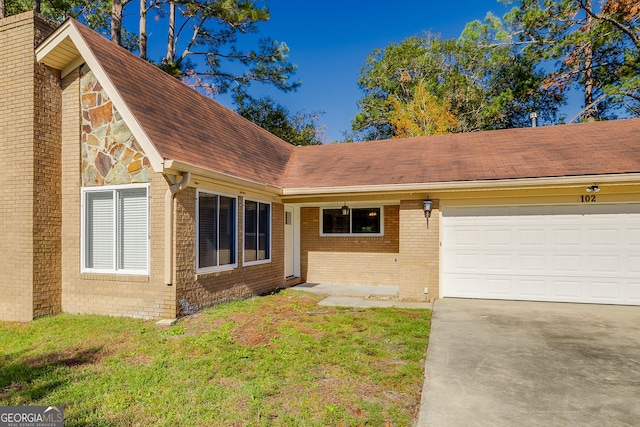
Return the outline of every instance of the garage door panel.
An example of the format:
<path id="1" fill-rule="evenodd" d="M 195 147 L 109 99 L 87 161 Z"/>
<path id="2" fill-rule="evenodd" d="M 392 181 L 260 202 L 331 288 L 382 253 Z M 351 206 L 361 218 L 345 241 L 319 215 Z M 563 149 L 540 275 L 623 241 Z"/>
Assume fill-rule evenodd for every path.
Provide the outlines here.
<path id="1" fill-rule="evenodd" d="M 506 253 L 500 254 L 493 253 L 491 254 L 485 254 L 485 261 L 486 271 L 489 273 L 505 273 L 509 271 L 509 267 L 512 263 L 512 256 Z"/>
<path id="2" fill-rule="evenodd" d="M 628 273 L 636 275 L 640 275 L 640 254 L 638 255 L 630 255 L 627 257 L 627 261 L 626 263 L 628 267 Z"/>
<path id="3" fill-rule="evenodd" d="M 640 305 L 640 283 L 638 282 L 633 282 L 625 286 L 625 299 L 631 301 L 635 304 Z"/>
<path id="4" fill-rule="evenodd" d="M 640 227 L 638 228 L 631 228 L 627 230 L 626 231 L 625 236 L 626 234 L 627 239 L 626 243 L 630 246 L 638 248 L 640 248 Z"/>
<path id="5" fill-rule="evenodd" d="M 547 279 L 521 278 L 518 284 L 517 295 L 513 295 L 515 299 L 519 295 L 521 295 L 527 299 L 531 299 L 535 300 L 544 298 L 547 294 Z"/>
<path id="6" fill-rule="evenodd" d="M 577 301 L 581 299 L 582 293 L 582 286 L 583 281 L 574 279 L 573 280 L 561 279 L 553 279 L 553 285 L 551 288 L 551 295 L 554 301 L 559 301 L 563 300 L 572 301 Z"/>
<path id="7" fill-rule="evenodd" d="M 480 255 L 476 253 L 469 252 L 467 253 L 459 253 L 453 254 L 450 258 L 452 264 L 450 267 L 453 271 L 457 271 L 461 273 L 467 272 L 471 273 L 476 272 L 480 270 L 482 264 L 480 260 Z"/>
<path id="8" fill-rule="evenodd" d="M 607 281 L 598 281 L 594 280 L 591 284 L 590 290 L 592 291 L 591 296 L 593 299 L 601 301 L 614 302 L 618 300 L 622 297 L 620 290 L 620 284 Z"/>
<path id="9" fill-rule="evenodd" d="M 441 226 L 442 296 L 626 304 L 640 304 L 640 205 L 590 205 L 571 206 L 492 207 L 478 208 L 443 208 Z"/>
<path id="10" fill-rule="evenodd" d="M 519 270 L 526 274 L 536 273 L 540 274 L 544 274 L 547 270 L 547 258 L 544 254 L 540 253 L 541 254 L 518 254 L 517 257 L 519 264 L 518 263 Z M 509 269 L 510 265 L 506 265 L 504 269 Z"/>
<path id="11" fill-rule="evenodd" d="M 554 253 L 549 255 L 553 258 L 553 269 L 550 274 L 558 275 L 577 274 L 581 272 L 583 268 L 582 263 L 582 256 L 575 254 L 558 254 Z"/>
<path id="12" fill-rule="evenodd" d="M 602 254 L 596 255 L 592 254 L 588 256 L 589 263 L 588 264 L 590 272 L 595 274 L 604 273 L 615 273 L 620 272 L 620 264 L 619 260 L 621 256 L 619 255 L 608 255 Z"/>
<path id="13" fill-rule="evenodd" d="M 609 227 L 611 228 L 594 228 L 590 230 L 590 239 L 589 244 L 595 247 L 600 246 L 614 246 L 619 245 L 621 241 L 618 228 Z"/>
<path id="14" fill-rule="evenodd" d="M 486 294 L 492 298 L 501 299 L 509 299 L 513 297 L 512 281 L 511 277 L 489 276 L 486 281 Z"/>
<path id="15" fill-rule="evenodd" d="M 582 237 L 581 230 L 576 228 L 552 228 L 552 231 L 554 238 L 553 242 L 556 247 L 560 246 L 571 247 L 578 247 L 582 245 Z"/>
<path id="16" fill-rule="evenodd" d="M 519 240 L 520 244 L 529 246 L 530 247 L 538 247 L 536 248 L 544 247 L 545 243 L 547 240 L 546 234 L 546 230 L 539 228 L 530 228 L 526 229 L 520 229 L 518 233 L 519 233 Z"/>
<path id="17" fill-rule="evenodd" d="M 491 229 L 487 229 L 482 237 L 487 246 L 494 248 L 508 248 L 512 246 L 512 238 L 513 236 L 509 229 L 503 227 L 497 228 L 492 227 Z"/>

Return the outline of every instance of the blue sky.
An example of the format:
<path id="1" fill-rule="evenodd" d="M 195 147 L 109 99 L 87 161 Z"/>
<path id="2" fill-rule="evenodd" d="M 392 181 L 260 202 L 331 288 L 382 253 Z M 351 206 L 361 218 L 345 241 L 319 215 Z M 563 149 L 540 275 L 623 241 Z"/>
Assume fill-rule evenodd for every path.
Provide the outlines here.
<path id="1" fill-rule="evenodd" d="M 363 95 L 357 85 L 359 74 L 367 56 L 377 48 L 383 48 L 391 42 L 398 42 L 413 35 L 421 35 L 427 30 L 445 37 L 458 37 L 466 23 L 475 19 L 483 19 L 488 11 L 501 16 L 509 9 L 495 0 L 437 1 L 429 0 L 399 0 L 393 1 L 371 0 L 335 0 L 313 1 L 271 0 L 266 3 L 271 11 L 271 20 L 261 24 L 258 36 L 286 42 L 290 49 L 290 61 L 298 65 L 296 76 L 303 84 L 296 92 L 264 91 L 289 109 L 293 113 L 300 110 L 307 112 L 324 111 L 319 123 L 326 125 L 326 134 L 329 141 L 342 140 L 342 133 L 351 130 L 351 120 L 357 112 L 357 102 Z M 231 108 L 233 104 L 227 99 L 220 97 L 218 101 Z M 262 92 L 256 86 L 251 92 L 256 95 Z"/>

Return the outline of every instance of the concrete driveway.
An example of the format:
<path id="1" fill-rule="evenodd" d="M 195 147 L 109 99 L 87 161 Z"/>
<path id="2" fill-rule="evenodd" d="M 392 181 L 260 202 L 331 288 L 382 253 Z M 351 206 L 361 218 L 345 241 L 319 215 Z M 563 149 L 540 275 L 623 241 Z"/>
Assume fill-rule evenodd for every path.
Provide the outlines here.
<path id="1" fill-rule="evenodd" d="M 427 359 L 419 426 L 640 426 L 640 307 L 454 299 L 444 299 L 435 303 Z"/>

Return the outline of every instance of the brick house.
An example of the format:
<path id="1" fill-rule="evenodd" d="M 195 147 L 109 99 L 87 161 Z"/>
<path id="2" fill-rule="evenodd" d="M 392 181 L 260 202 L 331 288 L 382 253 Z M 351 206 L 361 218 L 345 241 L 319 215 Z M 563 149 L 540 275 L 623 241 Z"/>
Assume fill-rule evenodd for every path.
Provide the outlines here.
<path id="1" fill-rule="evenodd" d="M 31 12 L 0 20 L 0 48 L 5 59 L 0 78 L 0 169 L 5 187 L 0 224 L 1 261 L 0 320 L 24 321 L 56 312 L 109 314 L 149 318 L 178 316 L 208 306 L 303 282 L 397 286 L 402 298 L 431 300 L 446 296 L 640 305 L 640 119 L 310 147 L 294 147 L 188 87 L 71 19 L 54 30 Z"/>

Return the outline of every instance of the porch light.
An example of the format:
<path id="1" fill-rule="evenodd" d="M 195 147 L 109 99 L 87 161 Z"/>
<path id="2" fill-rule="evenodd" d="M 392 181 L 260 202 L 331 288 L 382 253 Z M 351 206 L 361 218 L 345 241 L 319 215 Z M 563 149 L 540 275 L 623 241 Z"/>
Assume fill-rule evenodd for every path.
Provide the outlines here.
<path id="1" fill-rule="evenodd" d="M 345 204 L 344 204 L 341 209 L 343 217 L 349 215 L 350 210 L 348 206 Z"/>
<path id="2" fill-rule="evenodd" d="M 598 185 L 593 185 L 591 186 L 586 188 L 586 192 L 590 193 L 591 192 L 599 192 L 600 190 Z"/>
<path id="3" fill-rule="evenodd" d="M 426 220 L 427 220 L 427 229 L 429 224 L 429 219 L 432 208 L 432 200 L 426 199 L 423 202 L 423 208 Z"/>
<path id="4" fill-rule="evenodd" d="M 432 210 L 432 201 L 427 199 L 423 201 L 423 208 L 425 215 L 426 218 L 428 219 Z"/>

